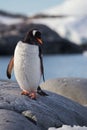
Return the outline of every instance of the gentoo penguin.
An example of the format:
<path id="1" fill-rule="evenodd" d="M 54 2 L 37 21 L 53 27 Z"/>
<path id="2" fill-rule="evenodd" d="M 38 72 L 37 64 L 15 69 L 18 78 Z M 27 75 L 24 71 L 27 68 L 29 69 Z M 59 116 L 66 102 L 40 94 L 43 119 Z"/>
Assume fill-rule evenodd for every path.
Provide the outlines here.
<path id="1" fill-rule="evenodd" d="M 39 86 L 39 85 L 41 78 L 42 74 L 43 76 L 43 81 L 44 79 L 44 70 L 43 66 L 42 53 L 41 46 L 43 43 L 41 37 L 41 32 L 39 30 L 35 29 L 34 29 L 30 31 L 29 31 L 25 37 L 23 41 L 20 41 L 18 42 L 14 52 L 14 57 L 12 57 L 8 65 L 7 70 L 7 77 L 10 78 L 11 78 L 11 74 L 13 66 L 14 66 L 14 73 L 17 81 L 19 85 L 22 90 L 22 95 L 27 95 L 32 99 L 36 99 L 36 92 L 42 95 L 48 95 L 44 92 L 43 92 Z"/>

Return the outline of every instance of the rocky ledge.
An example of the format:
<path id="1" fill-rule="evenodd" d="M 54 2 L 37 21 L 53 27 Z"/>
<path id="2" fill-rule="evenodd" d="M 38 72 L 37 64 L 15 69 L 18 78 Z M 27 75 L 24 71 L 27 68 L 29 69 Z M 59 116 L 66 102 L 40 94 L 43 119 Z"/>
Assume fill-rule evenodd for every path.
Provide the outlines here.
<path id="1" fill-rule="evenodd" d="M 44 91 L 50 96 L 45 96 L 45 97 L 38 95 L 36 100 L 29 99 L 29 97 L 25 96 L 20 94 L 21 92 L 20 88 L 19 88 L 17 83 L 12 81 L 7 81 L 1 80 L 0 83 L 0 130 L 41 130 L 48 130 L 49 127 L 54 127 L 58 128 L 62 126 L 63 125 L 69 125 L 71 126 L 76 125 L 83 126 L 87 126 L 87 108 L 71 100 L 70 99 L 55 93 L 45 90 Z M 45 86 L 46 88 L 46 83 Z M 62 85 L 62 82 L 61 83 Z"/>

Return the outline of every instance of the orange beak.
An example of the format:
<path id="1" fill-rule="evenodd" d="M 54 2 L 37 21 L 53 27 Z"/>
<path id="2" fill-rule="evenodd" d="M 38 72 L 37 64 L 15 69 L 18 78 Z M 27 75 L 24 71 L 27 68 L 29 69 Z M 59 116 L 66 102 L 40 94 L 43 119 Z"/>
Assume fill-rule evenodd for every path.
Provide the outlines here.
<path id="1" fill-rule="evenodd" d="M 41 44 L 43 44 L 42 39 L 38 38 L 36 38 L 37 42 Z"/>

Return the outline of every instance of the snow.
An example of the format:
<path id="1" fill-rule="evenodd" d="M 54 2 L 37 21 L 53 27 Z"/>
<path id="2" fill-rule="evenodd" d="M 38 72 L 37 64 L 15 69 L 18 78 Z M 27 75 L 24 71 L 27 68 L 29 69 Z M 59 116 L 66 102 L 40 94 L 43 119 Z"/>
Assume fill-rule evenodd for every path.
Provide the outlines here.
<path id="1" fill-rule="evenodd" d="M 63 125 L 63 127 L 59 128 L 58 129 L 53 127 L 54 128 L 50 128 L 47 130 L 87 130 L 87 127 L 83 126 L 85 127 L 76 126 L 72 127 L 71 126 Z"/>
<path id="2" fill-rule="evenodd" d="M 59 18 L 55 18 L 35 19 L 34 22 L 37 23 L 41 23 L 46 25 L 57 32 L 61 37 L 66 38 L 71 41 L 77 44 L 81 44 L 87 41 L 87 28 L 86 30 L 87 26 L 87 0 L 65 0 L 62 4 L 54 7 L 43 12 L 42 13 L 42 14 L 51 15 L 65 15 L 68 17 Z"/>
<path id="3" fill-rule="evenodd" d="M 78 36 L 85 39 L 86 37 L 87 39 L 87 28 L 86 30 L 87 24 L 87 15 L 85 16 L 84 16 L 78 19 L 77 20 L 76 22 L 72 23 L 71 27 L 80 35 Z"/>
<path id="4" fill-rule="evenodd" d="M 63 19 L 55 18 L 48 18 L 42 19 L 44 18 L 40 19 L 36 19 L 32 22 L 34 23 L 41 24 L 39 23 L 43 24 L 47 25 L 47 26 L 58 33 L 61 37 L 69 39 L 69 40 L 78 44 L 81 44 L 81 41 L 79 36 L 77 32 L 72 28 L 71 27 L 72 24 L 78 20 L 74 17 L 68 17 L 66 18 L 61 18 Z"/>
<path id="5" fill-rule="evenodd" d="M 7 24 L 5 25 L 10 25 L 20 23 L 23 21 L 21 18 L 15 18 L 4 16 L 1 15 L 0 18 L 0 23 Z"/>
<path id="6" fill-rule="evenodd" d="M 65 0 L 62 4 L 58 5 L 56 5 L 56 6 L 44 11 L 43 13 L 42 11 L 42 14 L 51 15 L 65 15 L 69 17 L 58 18 L 58 17 L 54 18 L 50 17 L 52 18 L 47 17 L 49 18 L 42 18 L 34 19 L 33 22 L 34 23 L 47 25 L 50 28 L 56 32 L 63 38 L 65 38 L 79 45 L 83 43 L 86 43 L 87 41 L 87 0 Z M 19 23 L 23 22 L 21 18 L 15 18 L 0 16 L 0 23 L 1 23 L 9 25 Z"/>
<path id="7" fill-rule="evenodd" d="M 47 10 L 43 12 L 45 14 L 56 15 L 60 14 L 58 15 L 81 15 L 79 16 L 83 15 L 87 15 L 87 0 L 64 0 L 66 1 L 62 3 L 62 4 Z"/>

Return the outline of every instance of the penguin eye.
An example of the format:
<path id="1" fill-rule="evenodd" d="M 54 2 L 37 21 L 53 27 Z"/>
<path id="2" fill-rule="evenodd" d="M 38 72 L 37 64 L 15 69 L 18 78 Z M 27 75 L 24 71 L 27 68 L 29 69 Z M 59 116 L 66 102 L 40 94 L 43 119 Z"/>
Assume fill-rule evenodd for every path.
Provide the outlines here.
<path id="1" fill-rule="evenodd" d="M 38 30 L 35 35 L 35 37 L 41 38 L 41 34 Z"/>

